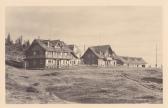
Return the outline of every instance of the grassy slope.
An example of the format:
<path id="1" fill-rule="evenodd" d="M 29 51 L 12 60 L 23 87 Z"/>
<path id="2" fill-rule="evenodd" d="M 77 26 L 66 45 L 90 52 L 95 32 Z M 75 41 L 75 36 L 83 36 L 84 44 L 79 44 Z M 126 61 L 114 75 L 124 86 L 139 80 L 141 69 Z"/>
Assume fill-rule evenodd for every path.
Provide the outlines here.
<path id="1" fill-rule="evenodd" d="M 6 66 L 6 87 L 7 93 L 6 97 L 7 103 L 162 103 L 162 74 L 161 70 L 157 69 L 139 69 L 133 68 L 135 69 L 117 68 L 105 68 L 87 67 L 73 68 L 61 70 L 29 70 L 19 69 L 8 66 Z"/>

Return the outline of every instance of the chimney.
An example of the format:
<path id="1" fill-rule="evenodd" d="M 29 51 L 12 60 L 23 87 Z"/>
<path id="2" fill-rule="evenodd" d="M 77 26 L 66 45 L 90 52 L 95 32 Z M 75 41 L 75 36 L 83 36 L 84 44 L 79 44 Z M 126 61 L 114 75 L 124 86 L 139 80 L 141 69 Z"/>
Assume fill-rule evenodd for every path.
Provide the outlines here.
<path id="1" fill-rule="evenodd" d="M 47 46 L 50 47 L 50 42 L 48 40 Z"/>

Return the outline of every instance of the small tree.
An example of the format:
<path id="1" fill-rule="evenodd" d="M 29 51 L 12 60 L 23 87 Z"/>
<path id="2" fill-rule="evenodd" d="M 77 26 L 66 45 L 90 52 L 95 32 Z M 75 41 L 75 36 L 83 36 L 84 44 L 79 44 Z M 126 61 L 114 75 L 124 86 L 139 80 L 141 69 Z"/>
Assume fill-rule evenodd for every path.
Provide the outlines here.
<path id="1" fill-rule="evenodd" d="M 31 46 L 30 45 L 30 41 L 28 39 L 27 41 L 27 47 Z"/>
<path id="2" fill-rule="evenodd" d="M 15 44 L 20 45 L 21 47 L 22 43 L 22 36 L 20 36 L 20 37 L 16 39 Z"/>
<path id="3" fill-rule="evenodd" d="M 9 32 L 5 42 L 6 45 L 11 45 L 13 43 L 10 36 L 10 34 Z"/>
<path id="4" fill-rule="evenodd" d="M 30 45 L 30 44 L 29 40 L 28 40 L 24 42 L 23 45 L 23 49 L 27 49 Z"/>
<path id="5" fill-rule="evenodd" d="M 22 36 L 21 36 L 15 40 L 15 46 L 17 50 L 23 50 L 22 41 Z"/>

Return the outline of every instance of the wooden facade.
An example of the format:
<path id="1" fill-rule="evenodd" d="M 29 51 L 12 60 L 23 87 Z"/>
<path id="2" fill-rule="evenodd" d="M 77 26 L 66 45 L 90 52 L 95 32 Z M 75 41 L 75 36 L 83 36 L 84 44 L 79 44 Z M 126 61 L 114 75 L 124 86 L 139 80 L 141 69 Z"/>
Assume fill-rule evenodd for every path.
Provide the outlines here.
<path id="1" fill-rule="evenodd" d="M 48 40 L 43 40 L 35 39 L 32 43 L 30 47 L 25 51 L 26 59 L 25 57 L 25 62 L 24 64 L 25 68 L 32 69 L 44 69 L 48 68 L 49 69 L 54 68 L 58 68 L 71 66 L 80 64 L 79 58 L 76 57 L 71 49 L 69 49 L 65 43 L 59 40 L 52 40 L 54 41 Z"/>
<path id="2" fill-rule="evenodd" d="M 91 65 L 104 66 L 116 66 L 116 60 L 114 59 L 116 55 L 115 56 L 115 52 L 111 49 L 110 45 L 101 45 L 103 46 L 99 46 L 89 47 L 86 51 L 82 57 L 83 63 L 87 65 Z"/>

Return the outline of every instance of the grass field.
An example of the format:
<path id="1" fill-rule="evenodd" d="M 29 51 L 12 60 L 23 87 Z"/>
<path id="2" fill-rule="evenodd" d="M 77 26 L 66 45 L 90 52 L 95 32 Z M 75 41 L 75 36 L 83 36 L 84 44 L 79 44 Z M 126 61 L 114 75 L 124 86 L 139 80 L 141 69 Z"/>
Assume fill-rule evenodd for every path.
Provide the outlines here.
<path id="1" fill-rule="evenodd" d="M 126 68 L 117 67 L 119 68 L 105 68 L 84 66 L 68 68 L 69 69 L 49 70 L 27 70 L 15 68 L 10 66 L 6 65 L 6 103 L 20 103 L 24 104 L 25 103 L 93 103 L 93 104 L 97 103 L 101 104 L 105 103 L 109 103 L 113 104 L 118 103 L 150 103 L 157 104 L 162 103 L 162 95 L 163 95 L 162 91 L 163 87 L 162 82 L 162 73 L 161 69 Z"/>

